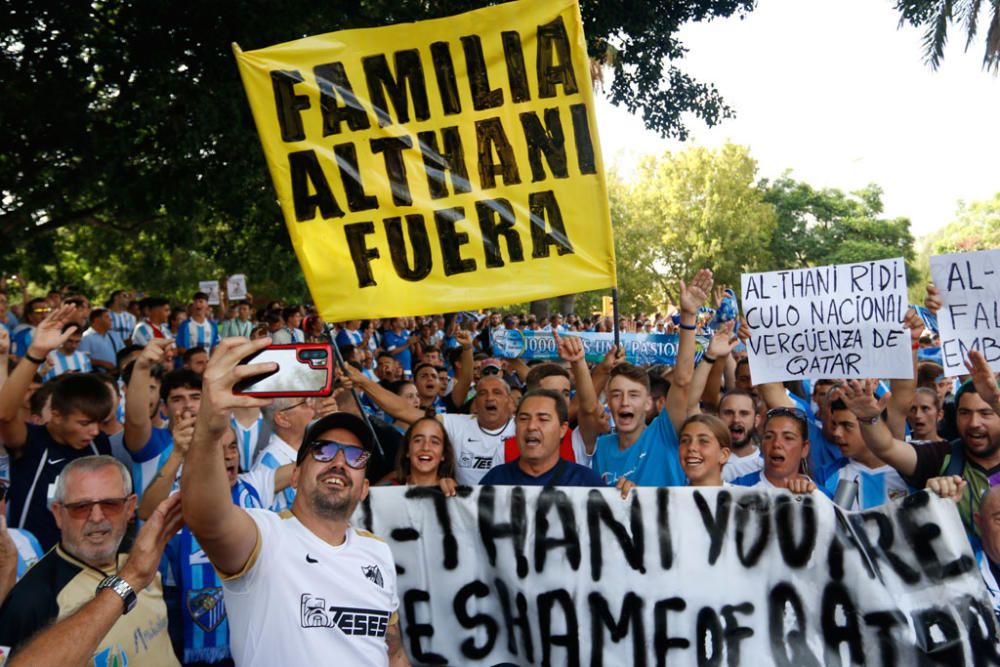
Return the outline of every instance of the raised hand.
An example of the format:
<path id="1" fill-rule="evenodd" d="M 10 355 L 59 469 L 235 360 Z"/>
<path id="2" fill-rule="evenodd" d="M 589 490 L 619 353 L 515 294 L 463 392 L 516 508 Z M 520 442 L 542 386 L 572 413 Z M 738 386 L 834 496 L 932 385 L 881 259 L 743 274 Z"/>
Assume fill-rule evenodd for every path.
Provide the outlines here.
<path id="1" fill-rule="evenodd" d="M 926 295 L 924 303 L 925 307 L 935 315 L 943 305 L 943 301 L 941 297 L 940 289 L 932 284 L 928 284 L 926 290 Z"/>
<path id="2" fill-rule="evenodd" d="M 136 359 L 135 366 L 136 369 L 148 370 L 153 366 L 161 363 L 167 358 L 168 350 L 174 343 L 171 339 L 154 338 L 144 347 L 140 356 Z"/>
<path id="3" fill-rule="evenodd" d="M 877 386 L 877 381 L 869 379 L 864 381 L 854 380 L 849 380 L 841 387 L 836 390 L 834 395 L 842 399 L 848 408 L 858 419 L 870 421 L 882 413 L 888 402 L 888 395 L 883 395 L 881 399 L 875 399 L 874 392 Z"/>
<path id="4" fill-rule="evenodd" d="M 76 327 L 70 328 L 63 333 L 62 329 L 64 325 L 71 322 L 76 310 L 76 306 L 71 304 L 64 304 L 49 313 L 39 324 L 35 330 L 27 353 L 34 357 L 40 359 L 46 357 L 48 353 L 58 348 L 76 331 Z"/>
<path id="5" fill-rule="evenodd" d="M 585 358 L 585 351 L 582 342 L 579 337 L 573 336 L 561 337 L 554 328 L 552 333 L 560 358 L 571 363 Z"/>
<path id="6" fill-rule="evenodd" d="M 237 408 L 262 408 L 270 404 L 270 400 L 244 395 L 234 394 L 233 386 L 242 379 L 276 370 L 278 365 L 274 362 L 247 364 L 240 364 L 242 360 L 267 347 L 271 342 L 269 336 L 251 341 L 240 337 L 230 337 L 222 340 L 211 356 L 203 376 L 202 399 L 198 422 L 207 424 L 211 432 L 221 434 L 228 425 L 230 411 Z"/>
<path id="7" fill-rule="evenodd" d="M 621 364 L 626 362 L 626 356 L 622 345 L 618 344 L 611 347 L 603 359 L 600 364 L 606 371 L 610 371 L 613 368 Z"/>
<path id="8" fill-rule="evenodd" d="M 903 327 L 909 330 L 912 343 L 918 343 L 924 330 L 924 324 L 922 319 L 914 308 L 909 308 L 906 312 L 902 321 Z"/>
<path id="9" fill-rule="evenodd" d="M 1000 409 L 1000 388 L 997 384 L 997 379 L 982 353 L 976 350 L 970 350 L 965 365 L 969 371 L 977 392 L 983 400 L 995 410 Z"/>
<path id="10" fill-rule="evenodd" d="M 701 269 L 692 279 L 690 284 L 680 283 L 680 295 L 679 299 L 682 312 L 691 315 L 696 315 L 699 309 L 705 302 L 712 290 L 713 284 L 713 275 L 711 270 L 707 269 Z"/>
<path id="11" fill-rule="evenodd" d="M 119 573 L 137 593 L 149 585 L 157 573 L 161 558 L 166 545 L 182 526 L 183 520 L 181 509 L 181 494 L 173 494 L 159 504 L 154 512 L 141 528 L 129 554 L 127 561 Z"/>
<path id="12" fill-rule="evenodd" d="M 195 426 L 197 420 L 197 416 L 186 413 L 182 416 L 179 416 L 171 422 L 171 431 L 174 445 L 174 449 L 178 454 L 183 455 L 187 452 L 193 439 Z"/>
<path id="13" fill-rule="evenodd" d="M 455 337 L 456 341 L 464 348 L 472 347 L 473 343 L 473 339 L 470 332 L 466 330 L 461 330 L 455 333 Z"/>
<path id="14" fill-rule="evenodd" d="M 734 321 L 730 321 L 725 323 L 717 329 L 711 338 L 706 352 L 709 356 L 716 359 L 720 359 L 728 356 L 739 343 L 739 338 L 733 335 Z"/>

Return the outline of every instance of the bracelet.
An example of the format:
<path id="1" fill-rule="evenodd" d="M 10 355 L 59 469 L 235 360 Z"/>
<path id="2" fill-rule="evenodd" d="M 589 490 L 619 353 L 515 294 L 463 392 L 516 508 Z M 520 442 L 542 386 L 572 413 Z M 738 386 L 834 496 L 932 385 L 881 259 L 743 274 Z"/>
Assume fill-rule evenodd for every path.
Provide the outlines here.
<path id="1" fill-rule="evenodd" d="M 912 343 L 912 350 L 916 351 L 917 350 L 919 349 L 920 345 L 919 341 L 916 341 Z"/>
<path id="2" fill-rule="evenodd" d="M 706 362 L 710 364 L 714 364 L 717 360 L 716 358 L 709 356 L 706 352 L 702 357 L 702 361 Z"/>
<path id="3" fill-rule="evenodd" d="M 695 331 L 697 328 L 697 326 L 693 324 L 691 325 L 687 325 L 679 322 L 678 327 L 683 330 Z"/>
<path id="4" fill-rule="evenodd" d="M 27 350 L 24 355 L 24 359 L 28 360 L 28 361 L 37 365 L 41 365 L 45 363 L 45 359 L 43 358 L 40 359 L 32 356 Z"/>

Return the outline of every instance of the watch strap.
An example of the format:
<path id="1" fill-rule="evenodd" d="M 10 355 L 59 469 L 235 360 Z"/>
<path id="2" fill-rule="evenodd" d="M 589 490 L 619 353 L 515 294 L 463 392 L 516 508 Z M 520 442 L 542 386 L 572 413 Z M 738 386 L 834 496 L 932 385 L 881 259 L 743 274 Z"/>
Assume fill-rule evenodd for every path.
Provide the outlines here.
<path id="1" fill-rule="evenodd" d="M 135 606 L 137 602 L 137 595 L 130 585 L 121 577 L 117 575 L 111 575 L 102 580 L 97 588 L 98 592 L 104 589 L 110 589 L 122 598 L 124 609 L 123 614 L 128 614 Z"/>

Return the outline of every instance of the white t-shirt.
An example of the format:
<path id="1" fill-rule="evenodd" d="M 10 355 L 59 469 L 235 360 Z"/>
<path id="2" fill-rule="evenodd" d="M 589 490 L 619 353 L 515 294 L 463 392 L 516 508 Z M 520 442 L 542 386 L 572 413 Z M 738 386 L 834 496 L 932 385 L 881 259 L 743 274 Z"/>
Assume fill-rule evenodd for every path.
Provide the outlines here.
<path id="1" fill-rule="evenodd" d="M 235 662 L 242 667 L 285 665 L 307 665 L 326 660 L 341 665 L 389 665 L 385 637 L 388 626 L 397 622 L 398 602 L 394 561 L 388 545 L 369 533 L 348 527 L 345 543 L 335 547 L 320 539 L 289 513 L 276 514 L 268 510 L 246 510 L 259 529 L 257 546 L 243 572 L 224 580 L 223 584 L 230 631 L 230 647 Z"/>
<path id="2" fill-rule="evenodd" d="M 750 454 L 743 456 L 739 456 L 735 454 L 731 454 L 722 471 L 722 477 L 724 481 L 732 481 L 745 475 L 759 471 L 763 469 L 763 458 L 761 450 L 758 448 Z"/>
<path id="3" fill-rule="evenodd" d="M 586 452 L 586 446 L 579 425 L 573 429 L 571 436 L 571 441 L 576 463 L 588 467 L 592 467 L 593 454 L 588 455 Z M 596 453 L 596 445 L 594 450 Z"/>
<path id="4" fill-rule="evenodd" d="M 499 432 L 480 428 L 476 415 L 454 414 L 439 415 L 455 451 L 456 459 L 456 480 L 458 484 L 476 486 L 491 468 L 504 462 L 504 439 L 515 435 L 515 421 L 511 418 Z"/>

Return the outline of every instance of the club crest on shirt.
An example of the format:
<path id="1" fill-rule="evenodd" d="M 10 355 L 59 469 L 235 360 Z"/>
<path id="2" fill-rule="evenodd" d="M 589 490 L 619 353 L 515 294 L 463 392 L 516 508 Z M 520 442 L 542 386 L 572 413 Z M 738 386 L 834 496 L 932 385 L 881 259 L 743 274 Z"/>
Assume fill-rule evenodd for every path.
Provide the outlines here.
<path id="1" fill-rule="evenodd" d="M 207 587 L 200 589 L 195 589 L 188 591 L 187 602 L 187 608 L 192 619 L 204 632 L 213 632 L 226 617 L 226 613 L 222 589 L 218 587 Z"/>
<path id="2" fill-rule="evenodd" d="M 382 573 L 377 565 L 375 564 L 368 566 L 361 566 L 361 569 L 364 576 L 373 583 L 377 585 L 381 588 L 384 588 Z"/>

